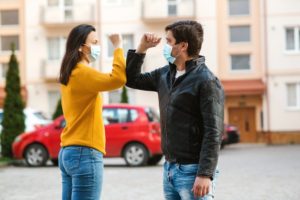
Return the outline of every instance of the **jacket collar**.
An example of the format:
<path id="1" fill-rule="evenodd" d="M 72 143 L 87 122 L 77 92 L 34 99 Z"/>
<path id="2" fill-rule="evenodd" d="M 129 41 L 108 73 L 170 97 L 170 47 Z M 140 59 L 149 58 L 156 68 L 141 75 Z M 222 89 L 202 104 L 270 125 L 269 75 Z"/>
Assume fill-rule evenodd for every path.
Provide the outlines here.
<path id="1" fill-rule="evenodd" d="M 185 66 L 186 64 L 186 72 L 187 72 L 196 67 L 197 66 L 201 65 L 201 64 L 205 63 L 205 57 L 200 55 L 198 57 L 190 60 L 186 61 Z M 169 65 L 171 69 L 171 71 L 176 71 L 176 65 L 171 63 L 169 63 Z"/>

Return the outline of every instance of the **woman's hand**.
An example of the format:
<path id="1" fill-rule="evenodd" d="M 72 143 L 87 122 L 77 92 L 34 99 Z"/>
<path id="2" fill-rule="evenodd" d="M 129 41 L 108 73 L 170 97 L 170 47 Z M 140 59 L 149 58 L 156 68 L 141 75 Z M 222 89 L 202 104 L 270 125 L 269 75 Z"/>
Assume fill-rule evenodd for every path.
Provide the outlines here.
<path id="1" fill-rule="evenodd" d="M 111 34 L 110 33 L 109 38 L 115 49 L 118 48 L 122 48 L 123 45 L 122 44 L 123 41 L 121 35 L 119 34 Z"/>
<path id="2" fill-rule="evenodd" d="M 146 53 L 147 49 L 157 46 L 160 42 L 161 41 L 161 37 L 159 37 L 156 35 L 152 33 L 147 33 L 143 35 L 141 39 L 140 43 L 136 51 L 136 53 Z"/>

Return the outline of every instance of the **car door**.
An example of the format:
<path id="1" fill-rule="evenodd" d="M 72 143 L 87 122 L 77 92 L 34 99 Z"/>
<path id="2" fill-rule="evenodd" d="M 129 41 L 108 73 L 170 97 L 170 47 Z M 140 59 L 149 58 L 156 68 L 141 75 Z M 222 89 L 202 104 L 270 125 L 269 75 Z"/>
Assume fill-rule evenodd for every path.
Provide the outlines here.
<path id="1" fill-rule="evenodd" d="M 105 127 L 106 133 L 106 148 L 107 156 L 110 157 L 116 157 L 120 156 L 123 146 L 129 141 L 131 136 L 134 131 L 132 128 L 132 122 L 130 113 L 131 113 L 129 109 L 125 108 L 104 108 L 103 110 L 103 114 L 104 122 L 106 123 Z"/>

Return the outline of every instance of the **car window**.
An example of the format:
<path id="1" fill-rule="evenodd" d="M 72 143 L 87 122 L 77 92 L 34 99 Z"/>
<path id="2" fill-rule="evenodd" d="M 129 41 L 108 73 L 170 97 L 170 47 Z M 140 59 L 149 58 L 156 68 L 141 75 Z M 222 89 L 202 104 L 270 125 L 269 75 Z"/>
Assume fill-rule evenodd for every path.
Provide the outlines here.
<path id="1" fill-rule="evenodd" d="M 48 120 L 48 118 L 41 112 L 34 112 L 34 115 L 39 119 L 44 120 Z"/>
<path id="2" fill-rule="evenodd" d="M 109 124 L 119 123 L 123 123 L 131 121 L 130 118 L 129 111 L 128 109 L 120 108 L 105 108 L 107 109 L 103 109 L 103 116 L 104 122 L 108 123 Z"/>
<path id="3" fill-rule="evenodd" d="M 131 122 L 135 121 L 138 117 L 138 111 L 135 109 L 130 109 L 130 116 L 128 117 L 130 117 L 129 121 Z"/>
<path id="4" fill-rule="evenodd" d="M 145 112 L 149 121 L 152 122 L 159 122 L 159 118 L 158 114 L 153 110 L 155 109 L 149 108 L 145 108 Z"/>
<path id="5" fill-rule="evenodd" d="M 60 127 L 63 128 L 66 126 L 66 120 L 64 118 L 62 121 L 61 119 Z"/>

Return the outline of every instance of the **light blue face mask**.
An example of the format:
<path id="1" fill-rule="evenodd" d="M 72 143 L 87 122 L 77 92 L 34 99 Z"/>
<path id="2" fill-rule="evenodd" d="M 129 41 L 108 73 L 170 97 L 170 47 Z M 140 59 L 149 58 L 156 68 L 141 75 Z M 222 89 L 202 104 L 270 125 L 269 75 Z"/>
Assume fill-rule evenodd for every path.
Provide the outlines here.
<path id="1" fill-rule="evenodd" d="M 172 50 L 172 46 L 168 45 L 170 44 L 165 44 L 163 50 L 163 54 L 165 58 L 168 62 L 173 64 L 175 62 L 176 58 L 171 55 Z"/>
<path id="2" fill-rule="evenodd" d="M 101 50 L 100 45 L 91 45 L 90 48 L 91 52 L 89 56 L 91 62 L 94 62 L 99 58 Z"/>
<path id="3" fill-rule="evenodd" d="M 101 50 L 100 45 L 90 45 L 90 46 L 86 44 L 83 45 L 90 47 L 90 54 L 88 55 L 89 57 L 90 62 L 95 62 L 99 57 Z"/>

